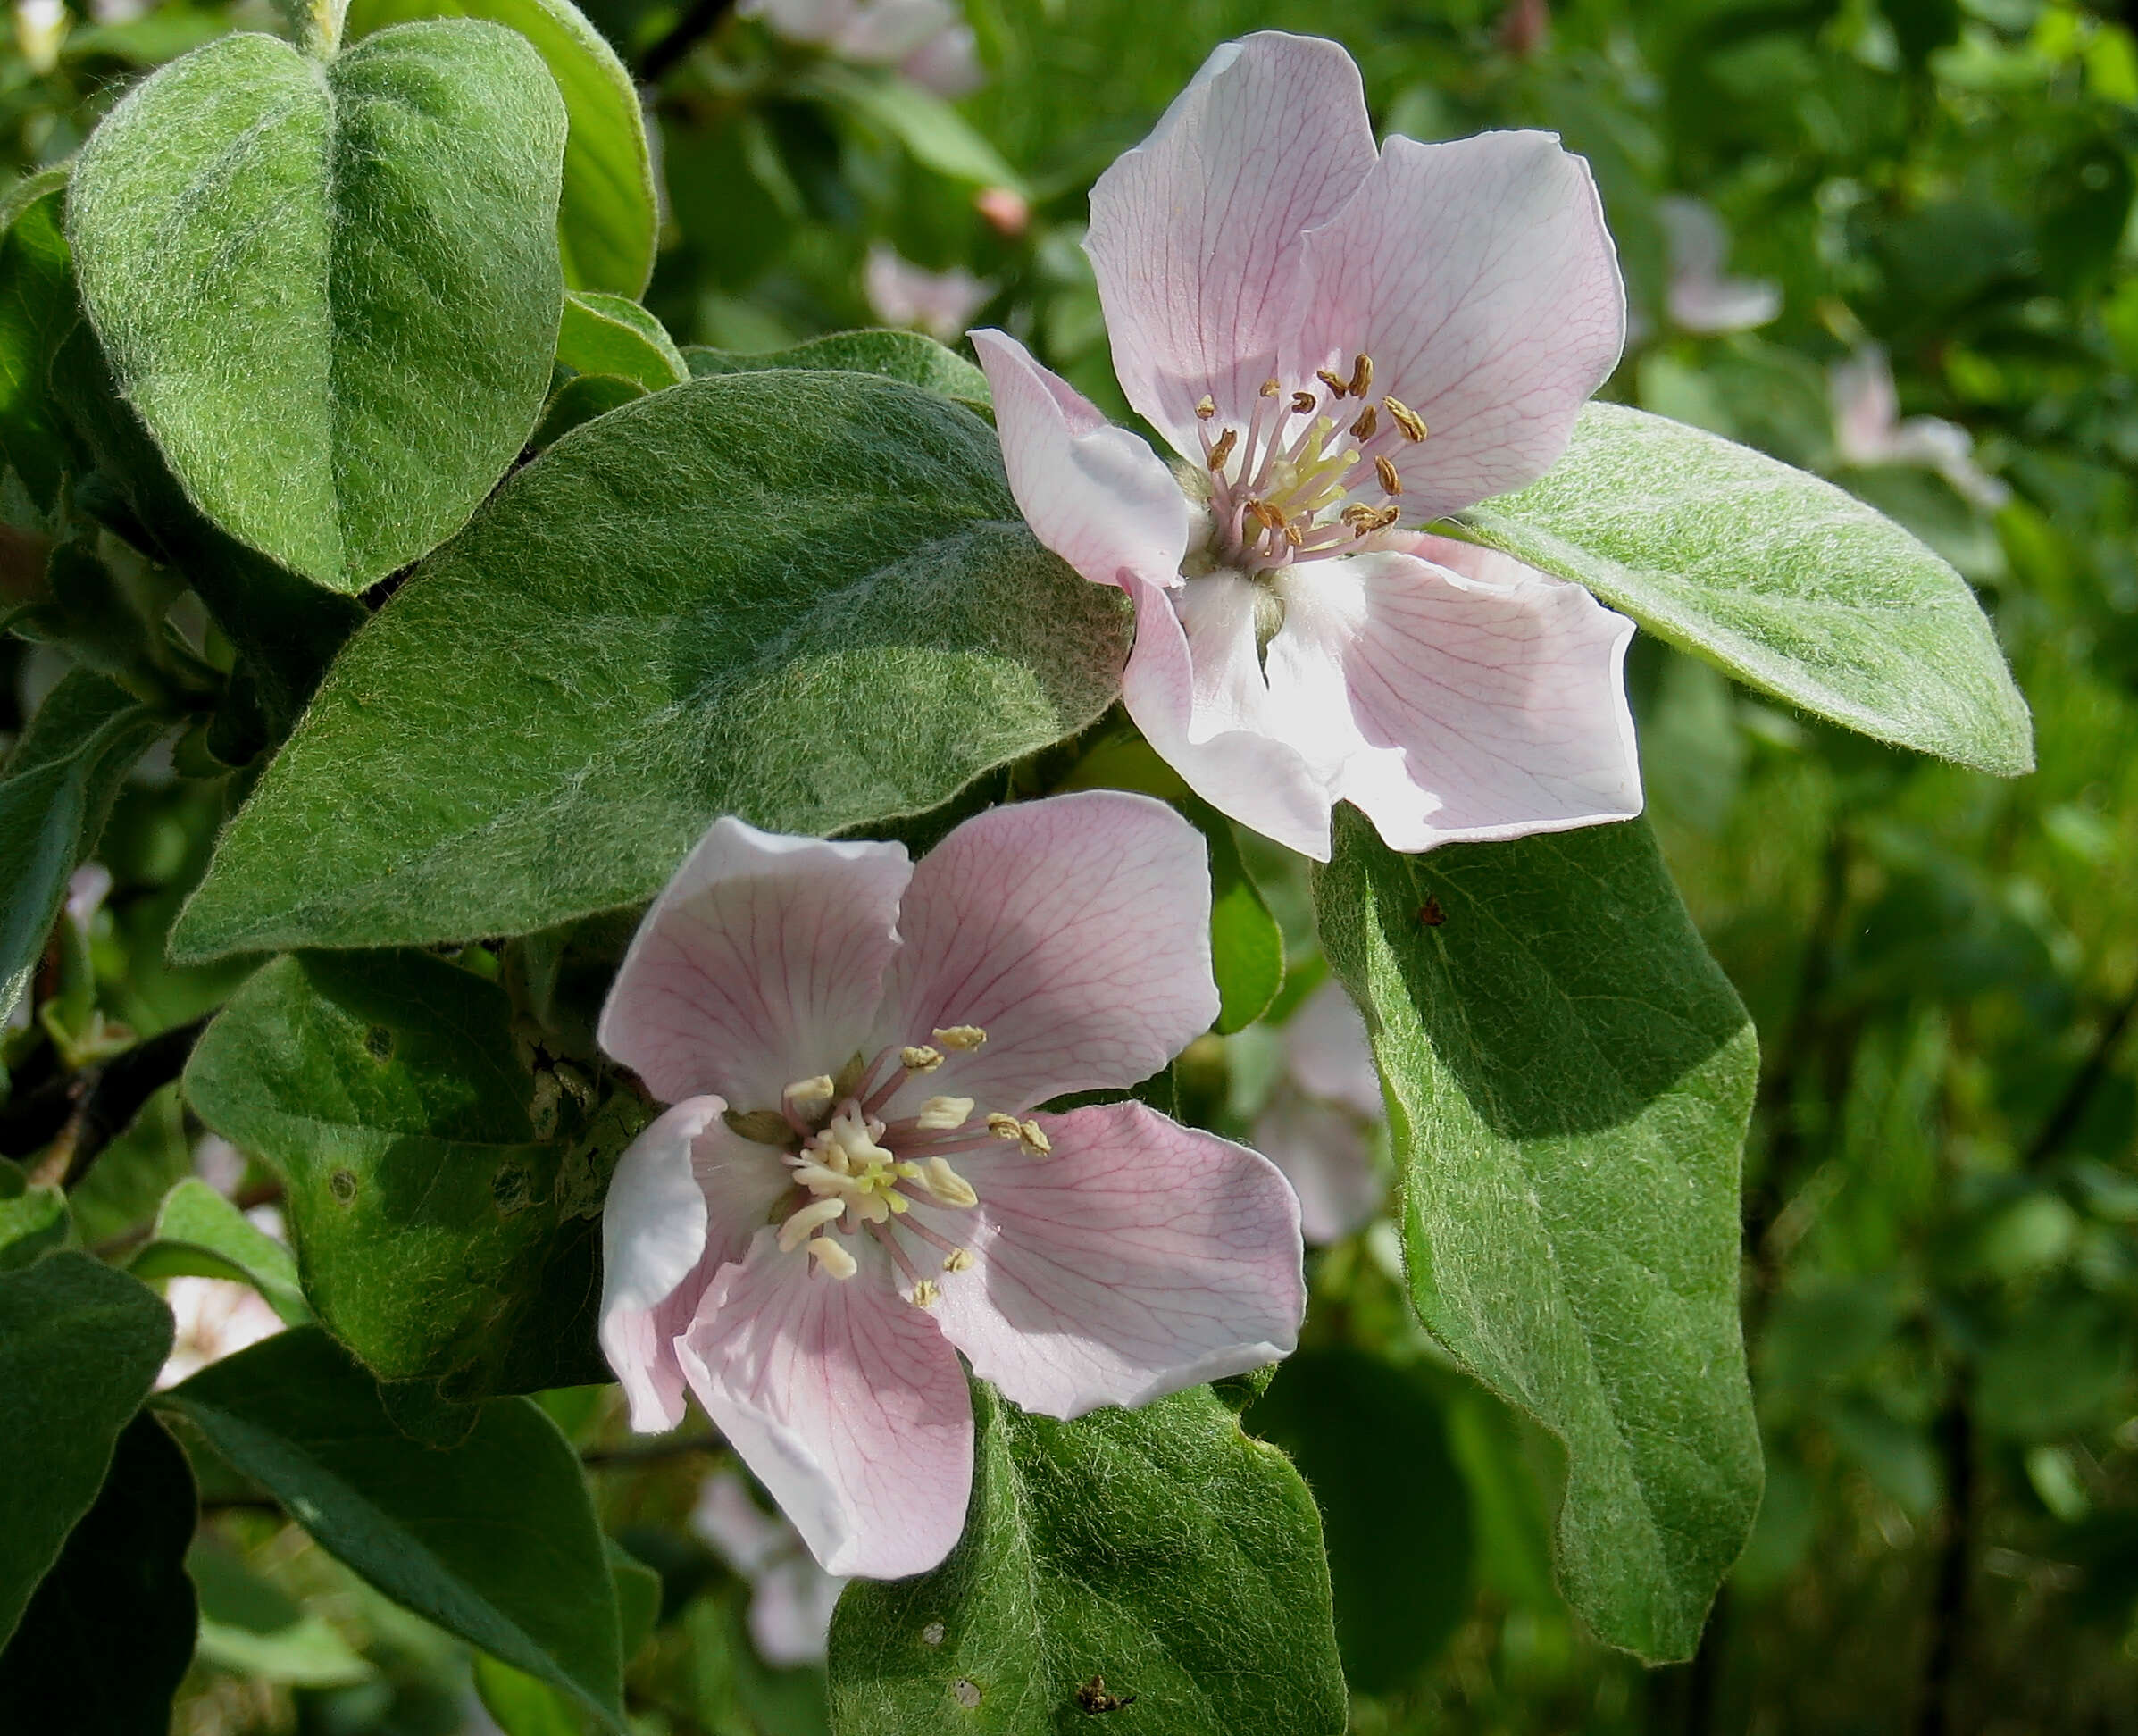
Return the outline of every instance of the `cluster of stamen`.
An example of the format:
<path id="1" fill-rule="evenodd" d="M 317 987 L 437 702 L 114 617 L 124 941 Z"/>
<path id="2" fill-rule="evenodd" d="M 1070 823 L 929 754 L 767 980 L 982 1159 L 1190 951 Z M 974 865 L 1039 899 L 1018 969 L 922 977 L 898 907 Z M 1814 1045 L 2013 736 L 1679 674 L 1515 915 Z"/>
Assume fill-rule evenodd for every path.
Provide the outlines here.
<path id="1" fill-rule="evenodd" d="M 1225 426 L 1212 433 L 1216 402 L 1207 394 L 1196 406 L 1211 493 L 1214 555 L 1224 563 L 1254 572 L 1354 551 L 1362 541 L 1398 522 L 1402 483 L 1391 454 L 1427 438 L 1428 427 L 1412 409 L 1391 395 L 1373 401 L 1374 359 L 1360 352 L 1348 378 L 1324 368 L 1315 374 L 1317 388 L 1290 391 L 1274 377 L 1264 380 L 1246 430 Z M 1355 417 L 1344 400 L 1359 400 Z"/>
<path id="2" fill-rule="evenodd" d="M 1032 1156 L 1045 1156 L 1052 1148 L 1038 1123 L 998 1112 L 976 1114 L 973 1098 L 945 1094 L 929 1097 L 914 1113 L 886 1122 L 881 1114 L 907 1080 L 936 1072 L 950 1052 L 977 1049 L 986 1039 L 985 1031 L 968 1025 L 936 1029 L 930 1043 L 889 1047 L 865 1063 L 857 1054 L 838 1077 L 817 1075 L 786 1086 L 778 1109 L 727 1114 L 729 1127 L 745 1138 L 778 1148 L 794 1186 L 777 1207 L 781 1250 L 806 1252 L 816 1271 L 842 1281 L 854 1275 L 859 1265 L 842 1239 L 865 1232 L 884 1248 L 906 1283 L 909 1300 L 925 1308 L 940 1297 L 937 1278 L 924 1273 L 898 1231 L 929 1246 L 941 1273 L 960 1273 L 975 1264 L 973 1254 L 911 1214 L 916 1203 L 955 1211 L 976 1207 L 979 1195 L 949 1159 L 1010 1140 Z"/>

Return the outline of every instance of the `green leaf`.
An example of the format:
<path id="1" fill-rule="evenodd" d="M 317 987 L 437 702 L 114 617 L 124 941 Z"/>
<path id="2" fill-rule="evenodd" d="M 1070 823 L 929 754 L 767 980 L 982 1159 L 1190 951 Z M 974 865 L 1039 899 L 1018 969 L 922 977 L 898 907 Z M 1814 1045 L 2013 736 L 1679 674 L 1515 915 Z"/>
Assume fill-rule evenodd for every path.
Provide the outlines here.
<path id="1" fill-rule="evenodd" d="M 607 41 L 571 0 L 353 0 L 344 26 L 349 42 L 390 25 L 425 18 L 467 17 L 489 20 L 517 30 L 539 52 L 562 94 L 570 125 L 564 155 L 557 237 L 566 286 L 635 297 L 642 293 L 651 274 L 657 241 L 658 214 L 649 153 L 638 94 L 631 77 Z"/>
<path id="2" fill-rule="evenodd" d="M 563 293 L 554 236 L 565 121 L 556 88 L 535 51 L 515 33 L 476 20 L 439 20 L 387 29 L 322 66 L 276 38 L 244 33 L 219 40 L 161 70 L 130 93 L 101 125 L 78 160 L 69 197 L 69 226 L 83 300 L 122 388 L 192 499 L 222 530 L 331 589 L 356 591 L 424 553 L 462 524 L 520 451 L 545 398 Z"/>
<path id="3" fill-rule="evenodd" d="M 1081 1728 L 1107 1696 L 1134 1704 L 1122 1727 L 1171 1736 L 1233 1736 L 1264 1731 L 1306 1736 L 1345 1728 L 1345 1697 L 1331 1622 L 1329 1585 L 1312 1498 L 1281 1454 L 1243 1437 L 1232 1413 L 1205 1387 L 1132 1411 L 1106 1408 L 1068 1423 L 1027 1415 L 975 1382 L 976 1479 L 965 1538 L 933 1573 L 890 1583 L 856 1581 L 840 1598 L 830 1640 L 833 1727 L 844 1736 L 912 1736 L 935 1731 L 1033 1736 Z"/>
<path id="4" fill-rule="evenodd" d="M 29 1264 L 67 1241 L 71 1221 L 63 1191 L 56 1186 L 29 1184 L 22 1169 L 10 1160 L 0 1158 L 0 1272 L 13 1271 Z"/>
<path id="5" fill-rule="evenodd" d="M 465 1441 L 443 1450 L 415 1444 L 393 1426 L 370 1379 L 317 1328 L 295 1328 L 213 1365 L 155 1400 L 197 1427 L 221 1456 L 269 1490 L 322 1545 L 391 1598 L 477 1647 L 566 1690 L 614 1727 L 622 1729 L 616 1604 L 600 1535 L 576 1456 L 538 1406 L 524 1399 L 491 1399 Z"/>
<path id="6" fill-rule="evenodd" d="M 2031 720 L 1987 622 L 1964 580 L 1912 535 L 1831 484 L 1712 434 L 1620 405 L 1591 403 L 1583 413 L 1569 449 L 1547 477 L 1523 490 L 1490 500 L 1461 516 L 1466 535 L 1582 584 L 1666 640 L 1706 657 L 1738 679 L 1850 730 L 2004 776 L 2033 768 Z"/>
<path id="7" fill-rule="evenodd" d="M 895 140 L 922 164 L 947 177 L 978 187 L 999 187 L 1023 193 L 1024 182 L 987 139 L 946 101 L 911 80 L 882 70 L 863 69 L 828 60 L 818 63 L 804 87 Z"/>
<path id="8" fill-rule="evenodd" d="M 1391 853 L 1349 808 L 1315 888 L 1324 948 L 1367 1021 L 1390 1103 L 1410 1289 L 1426 1326 L 1491 1388 L 1558 1436 L 1569 1456 L 1558 1548 L 1566 1592 L 1601 1638 L 1651 1660 L 1690 1656 L 1717 1582 L 1742 1547 L 1758 1502 L 1761 1469 L 1739 1324 L 1739 1164 L 1758 1062 L 1745 1010 L 1695 931 L 1642 822 L 1410 856 Z M 1416 914 L 1435 898 L 1444 920 L 1429 928 Z"/>
<path id="9" fill-rule="evenodd" d="M 580 1736 L 583 1723 L 567 1700 L 549 1685 L 488 1655 L 478 1652 L 472 1661 L 475 1684 L 485 1708 L 507 1736 Z M 605 1546 L 617 1592 L 622 1634 L 622 1655 L 627 1664 L 650 1633 L 663 1598 L 661 1575 L 639 1562 L 611 1539 Z"/>
<path id="10" fill-rule="evenodd" d="M 564 435 L 578 426 L 647 394 L 647 388 L 637 381 L 611 374 L 581 374 L 564 382 L 550 398 L 539 424 L 528 443 L 537 451 L 545 450 Z"/>
<path id="11" fill-rule="evenodd" d="M 75 867 L 93 850 L 125 774 L 164 726 L 114 683 L 79 669 L 65 675 L 47 697 L 0 775 L 0 1019 L 25 996 Z"/>
<path id="12" fill-rule="evenodd" d="M 63 227 L 66 169 L 44 171 L 17 185 L 0 205 L 0 453 L 15 469 L 39 510 L 52 512 L 65 468 L 59 421 L 46 386 L 46 373 L 56 348 L 78 318 L 69 253 Z"/>
<path id="13" fill-rule="evenodd" d="M 113 1456 L 113 1444 L 147 1393 L 172 1344 L 172 1319 L 162 1302 L 140 1283 L 79 1253 L 62 1251 L 21 1271 L 0 1274 L 0 1441 L 6 1442 L 6 1475 L 0 1479 L 0 1641 L 13 1632 L 33 1590 L 56 1560 L 69 1532 L 96 1499 Z"/>
<path id="14" fill-rule="evenodd" d="M 195 1047 L 184 1081 L 188 1101 L 212 1129 L 277 1170 L 307 1298 L 322 1323 L 383 1381 L 438 1381 L 453 1398 L 607 1379 L 592 1332 L 598 1292 L 597 1216 L 607 1178 L 580 1145 L 540 1138 L 534 1117 L 537 1079 L 514 1041 L 510 999 L 497 985 L 424 953 L 285 956 L 266 965 L 242 987 Z"/>
<path id="15" fill-rule="evenodd" d="M 372 946 L 522 933 L 651 898 L 714 816 L 731 813 L 772 830 L 823 834 L 931 809 L 980 773 L 1085 727 L 1115 697 L 1129 631 L 1120 595 L 1081 580 L 1017 523 L 991 430 L 971 413 L 913 388 L 852 373 L 760 373 L 694 381 L 639 400 L 583 426 L 514 476 L 466 533 L 425 565 L 343 653 L 304 722 L 230 829 L 171 941 L 181 958 L 295 946 Z"/>
<path id="16" fill-rule="evenodd" d="M 149 1736 L 170 1729 L 172 1700 L 193 1657 L 196 1626 L 196 1597 L 184 1561 L 197 1518 L 194 1479 L 184 1453 L 153 1417 L 141 1413 L 119 1434 L 102 1490 L 70 1534 L 58 1560 L 38 1587 L 0 1658 L 0 1717 L 9 1729 L 64 1731 L 71 1736 Z"/>
<path id="17" fill-rule="evenodd" d="M 615 375 L 632 380 L 651 392 L 673 385 L 689 377 L 684 359 L 656 318 L 624 296 L 574 292 L 567 295 L 558 341 L 556 360 L 580 374 Z"/>
<path id="18" fill-rule="evenodd" d="M 785 350 L 763 354 L 724 351 L 704 346 L 687 346 L 681 351 L 693 377 L 782 370 L 838 371 L 867 373 L 896 380 L 961 403 L 982 413 L 992 413 L 991 393 L 984 372 L 968 360 L 925 336 L 909 331 L 870 329 L 828 334 Z"/>
<path id="19" fill-rule="evenodd" d="M 180 1275 L 205 1276 L 247 1283 L 256 1289 L 287 1324 L 303 1324 L 314 1318 L 300 1287 L 296 1262 L 287 1248 L 252 1223 L 232 1202 L 200 1180 L 189 1177 L 177 1183 L 163 1198 L 149 1241 L 133 1256 L 128 1267 L 138 1278 L 158 1279 Z"/>
<path id="20" fill-rule="evenodd" d="M 1442 1406 L 1428 1377 L 1362 1351 L 1341 1348 L 1301 1352 L 1281 1365 L 1267 1390 L 1245 1412 L 1244 1427 L 1285 1451 L 1307 1483 L 1321 1513 L 1333 1593 L 1336 1632 L 1346 1677 L 1352 1688 L 1380 1695 L 1404 1688 L 1433 1658 L 1466 1615 L 1471 1598 L 1471 1520 L 1465 1481 L 1449 1451 Z"/>
<path id="21" fill-rule="evenodd" d="M 187 1566 L 198 1595 L 200 1616 L 197 1652 L 204 1663 L 266 1682 L 307 1687 L 341 1687 L 371 1679 L 377 1673 L 322 1615 L 307 1611 L 271 1583 L 255 1573 L 210 1532 L 202 1533 L 187 1554 Z"/>

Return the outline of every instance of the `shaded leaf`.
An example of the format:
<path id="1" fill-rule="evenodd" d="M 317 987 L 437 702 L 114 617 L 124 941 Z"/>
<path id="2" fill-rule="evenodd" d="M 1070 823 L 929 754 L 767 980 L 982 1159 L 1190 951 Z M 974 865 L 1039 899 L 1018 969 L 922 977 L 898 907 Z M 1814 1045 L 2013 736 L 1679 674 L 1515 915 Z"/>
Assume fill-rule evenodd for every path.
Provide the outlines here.
<path id="1" fill-rule="evenodd" d="M 687 346 L 681 351 L 693 377 L 781 370 L 842 371 L 876 374 L 940 394 L 982 413 L 991 411 L 991 394 L 984 373 L 972 362 L 920 333 L 887 330 L 863 330 L 823 335 L 786 350 L 762 354 L 723 351 L 703 346 Z"/>
<path id="2" fill-rule="evenodd" d="M 0 452 L 14 468 L 40 511 L 52 512 L 65 468 L 59 420 L 46 383 L 52 355 L 79 317 L 63 221 L 66 169 L 48 170 L 19 183 L 0 204 Z"/>
<path id="3" fill-rule="evenodd" d="M 647 388 L 635 380 L 611 374 L 581 374 L 564 382 L 550 398 L 540 423 L 530 439 L 530 447 L 539 452 L 580 425 L 647 394 Z"/>

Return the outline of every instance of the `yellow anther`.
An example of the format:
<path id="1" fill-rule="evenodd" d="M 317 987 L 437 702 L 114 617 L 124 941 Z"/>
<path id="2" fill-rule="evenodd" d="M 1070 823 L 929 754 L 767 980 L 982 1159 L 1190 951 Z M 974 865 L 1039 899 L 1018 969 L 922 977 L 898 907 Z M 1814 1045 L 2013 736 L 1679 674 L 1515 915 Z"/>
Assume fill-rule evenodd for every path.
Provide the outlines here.
<path id="1" fill-rule="evenodd" d="M 942 1262 L 942 1270 L 948 1273 L 959 1273 L 972 1269 L 976 1263 L 975 1257 L 970 1250 L 961 1247 L 952 1248 L 945 1256 Z"/>
<path id="2" fill-rule="evenodd" d="M 1362 353 L 1356 355 L 1353 373 L 1347 386 L 1351 396 L 1364 398 L 1370 389 L 1374 373 L 1374 363 L 1370 355 Z"/>
<path id="3" fill-rule="evenodd" d="M 1199 420 L 1207 421 L 1215 415 L 1215 406 L 1213 396 L 1206 394 L 1195 407 L 1195 413 Z"/>
<path id="4" fill-rule="evenodd" d="M 806 1121 L 815 1121 L 830 1109 L 835 1099 L 834 1081 L 829 1075 L 821 1074 L 796 1081 L 786 1086 L 782 1093 L 783 1099 L 798 1116 Z"/>
<path id="5" fill-rule="evenodd" d="M 1228 427 L 1221 435 L 1211 449 L 1208 460 L 1210 468 L 1214 471 L 1222 470 L 1230 456 L 1237 441 L 1237 430 Z"/>
<path id="6" fill-rule="evenodd" d="M 920 1107 L 915 1123 L 918 1131 L 932 1132 L 949 1131 L 962 1126 L 971 1115 L 974 1100 L 966 1097 L 936 1096 L 927 1099 Z"/>
<path id="7" fill-rule="evenodd" d="M 909 1073 L 923 1073 L 931 1072 L 941 1064 L 944 1057 L 940 1051 L 930 1046 L 908 1046 L 901 1049 L 900 1059 L 902 1067 Z"/>
<path id="8" fill-rule="evenodd" d="M 946 1049 L 956 1051 L 976 1050 L 987 1041 L 987 1033 L 984 1029 L 974 1025 L 960 1025 L 953 1027 L 938 1029 L 931 1031 L 933 1041 Z"/>
<path id="9" fill-rule="evenodd" d="M 944 1205 L 961 1209 L 975 1206 L 978 1202 L 978 1195 L 969 1183 L 953 1169 L 947 1159 L 938 1156 L 927 1160 L 926 1172 L 920 1184 L 931 1196 Z"/>
<path id="10" fill-rule="evenodd" d="M 1316 377 L 1325 384 L 1335 396 L 1340 398 L 1345 396 L 1349 389 L 1349 381 L 1329 370 L 1316 370 Z"/>
<path id="11" fill-rule="evenodd" d="M 1276 397 L 1280 394 L 1281 385 L 1278 380 L 1273 377 L 1265 380 L 1259 388 L 1259 396 L 1267 399 Z"/>
<path id="12" fill-rule="evenodd" d="M 892 1193 L 882 1196 L 883 1202 L 893 1215 L 901 1215 L 909 1212 L 911 1203 L 901 1194 Z"/>
<path id="13" fill-rule="evenodd" d="M 932 1280 L 922 1279 L 914 1284 L 909 1295 L 909 1299 L 913 1305 L 922 1308 L 931 1307 L 940 1298 L 940 1288 Z"/>
<path id="14" fill-rule="evenodd" d="M 1307 413 L 1315 409 L 1319 401 L 1315 395 L 1305 391 L 1297 391 L 1292 395 L 1290 404 L 1290 413 L 1298 414 Z"/>
<path id="15" fill-rule="evenodd" d="M 1415 443 L 1427 438 L 1428 429 L 1422 418 L 1407 405 L 1392 396 L 1383 396 L 1382 405 L 1407 440 Z"/>
<path id="16" fill-rule="evenodd" d="M 1020 1134 L 1022 1142 L 1032 1155 L 1044 1156 L 1051 1153 L 1052 1148 L 1049 1138 L 1036 1121 L 1028 1119 L 1021 1123 Z"/>
<path id="17" fill-rule="evenodd" d="M 848 1250 L 828 1238 L 819 1237 L 806 1243 L 806 1252 L 817 1261 L 820 1268 L 835 1279 L 845 1280 L 852 1277 L 857 1270 L 857 1263 Z"/>
<path id="18" fill-rule="evenodd" d="M 1364 408 L 1349 430 L 1353 437 L 1363 441 L 1371 439 L 1378 430 L 1378 413 L 1374 405 L 1368 404 Z"/>
<path id="19" fill-rule="evenodd" d="M 1375 457 L 1374 466 L 1377 476 L 1384 491 L 1392 497 L 1400 496 L 1402 489 L 1401 480 L 1390 459 L 1384 455 Z"/>
<path id="20" fill-rule="evenodd" d="M 819 1229 L 836 1221 L 846 1211 L 847 1200 L 839 1197 L 825 1197 L 814 1200 L 793 1214 L 781 1224 L 776 1239 L 781 1252 L 790 1252 L 813 1237 Z"/>
<path id="21" fill-rule="evenodd" d="M 1021 1140 L 1023 1137 L 1022 1126 L 1017 1117 L 996 1111 L 986 1117 L 987 1129 L 993 1137 L 1006 1140 Z"/>

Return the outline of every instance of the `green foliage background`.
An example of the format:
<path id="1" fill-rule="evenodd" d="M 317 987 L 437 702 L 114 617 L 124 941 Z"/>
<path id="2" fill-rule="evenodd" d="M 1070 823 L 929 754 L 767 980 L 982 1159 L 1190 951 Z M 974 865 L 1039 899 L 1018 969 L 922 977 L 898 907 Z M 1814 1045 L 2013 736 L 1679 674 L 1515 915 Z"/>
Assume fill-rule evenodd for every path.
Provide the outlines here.
<path id="1" fill-rule="evenodd" d="M 1338 37 L 1358 57 L 1379 124 L 1426 139 L 1506 124 L 1550 127 L 1595 164 L 1643 331 L 1607 394 L 1815 469 L 1912 528 L 1976 585 L 2034 711 L 2038 770 L 2012 782 L 1887 748 L 1778 706 L 1644 634 L 1631 665 L 1655 836 L 1696 921 L 1762 1036 L 1744 1192 L 1743 1305 L 1767 1486 L 1756 1528 L 1692 1663 L 1650 1673 L 1590 1635 L 1554 1587 L 1549 1536 L 1569 1473 L 1551 1440 L 1449 1366 L 1408 1314 L 1386 1223 L 1315 1256 L 1308 1362 L 1246 1415 L 1329 1491 L 1429 1475 L 1444 1502 L 1390 1501 L 1382 1530 L 1324 1498 L 1358 1732 L 2138 1731 L 2138 1060 L 2128 1035 L 2138 982 L 2138 247 L 2130 239 L 2138 54 L 2125 24 L 2068 0 L 966 0 L 990 81 L 949 108 L 816 61 L 721 11 L 605 0 L 588 10 L 627 68 L 651 68 L 663 219 L 647 302 L 681 345 L 761 353 L 874 320 L 861 285 L 873 244 L 992 286 L 982 310 L 1123 418 L 1079 238 L 1087 187 L 1226 36 L 1272 26 Z M 373 1593 L 236 1484 L 201 1490 L 213 1520 L 190 1558 L 205 1623 L 175 1726 L 188 1732 L 441 1732 L 469 1717 L 465 1648 Z M 464 1417 L 435 1393 L 406 1394 L 403 1430 L 564 1436 L 591 1466 L 600 1521 L 663 1576 L 661 1606 L 625 1634 L 625 1705 L 642 1731 L 808 1736 L 827 1727 L 823 1676 L 764 1665 L 742 1623 L 747 1593 L 683 1526 L 706 1453 L 635 1457 L 609 1398 L 564 1388 Z M 246 772 L 217 782 L 136 775 L 117 790 L 99 852 L 115 887 L 79 957 L 50 958 L 78 1032 L 98 1014 L 154 1037 L 221 1002 L 246 964 L 168 964 L 163 939 Z M 0 53 L 0 158 L 21 181 L 75 152 L 127 79 L 230 29 L 271 27 L 247 1 L 69 17 L 52 63 Z M 1871 342 L 1891 352 L 1903 412 L 1959 421 L 2011 496 L 1992 512 L 1924 469 L 1843 463 L 1825 370 Z M 143 1237 L 201 1131 L 164 1089 L 71 1197 L 79 1239 L 100 1252 Z M 1731 233 L 1730 271 L 1778 284 L 1782 313 L 1755 332 L 1702 337 L 1672 322 L 1663 196 L 1705 199 Z M 630 224 L 567 271 L 603 372 L 673 371 L 675 360 L 601 317 L 600 293 L 637 290 Z M 1252 1050 L 1209 1042 L 1184 1057 L 1174 1083 L 1191 1117 L 1245 1131 Z M 1303 876 L 1250 847 L 1249 863 L 1287 932 L 1292 1000 L 1319 970 Z M 486 1659 L 485 1697 L 520 1732 L 580 1729 L 572 1703 Z M 1477 864 L 1416 867 L 1457 921 L 1522 889 L 1477 884 Z M 1302 1391 L 1343 1361 L 1373 1400 L 1339 1437 Z M 0 725 L 18 732 L 52 665 L 10 639 Z M 1006 731 L 991 764 L 1089 717 L 1083 695 L 1023 697 L 1054 727 Z M 488 966 L 555 982 L 601 953 L 583 938 Z M 0 531 L 0 607 L 29 597 L 37 572 Z M 1031 221 L 1006 234 L 974 203 L 986 186 L 1015 188 Z M 164 1273 L 224 1230 L 156 1227 Z M 0 307 L 0 397 L 14 356 L 37 310 Z M 513 22 L 509 6 L 377 7 L 352 29 L 444 10 Z M 168 1443 L 145 1417 L 119 1449 L 161 1467 Z M 602 159 L 624 205 L 644 195 L 633 156 Z M 566 1683 L 588 1705 L 613 1698 L 597 1662 Z M 93 808 L 111 781 L 95 755 L 72 769 Z M 0 1173 L 0 1214 L 30 1212 L 34 1193 Z M 567 104 L 614 109 L 617 88 L 595 79 Z M 1395 1638 L 1353 1608 L 1418 1612 Z M 1091 1729 L 1142 1727 L 1132 1707 L 1088 1715 Z M 884 1651 L 876 1692 L 895 1700 L 903 1662 Z M 923 776 L 932 800 L 973 768 Z M 320 556 L 357 586 L 378 572 Z"/>

